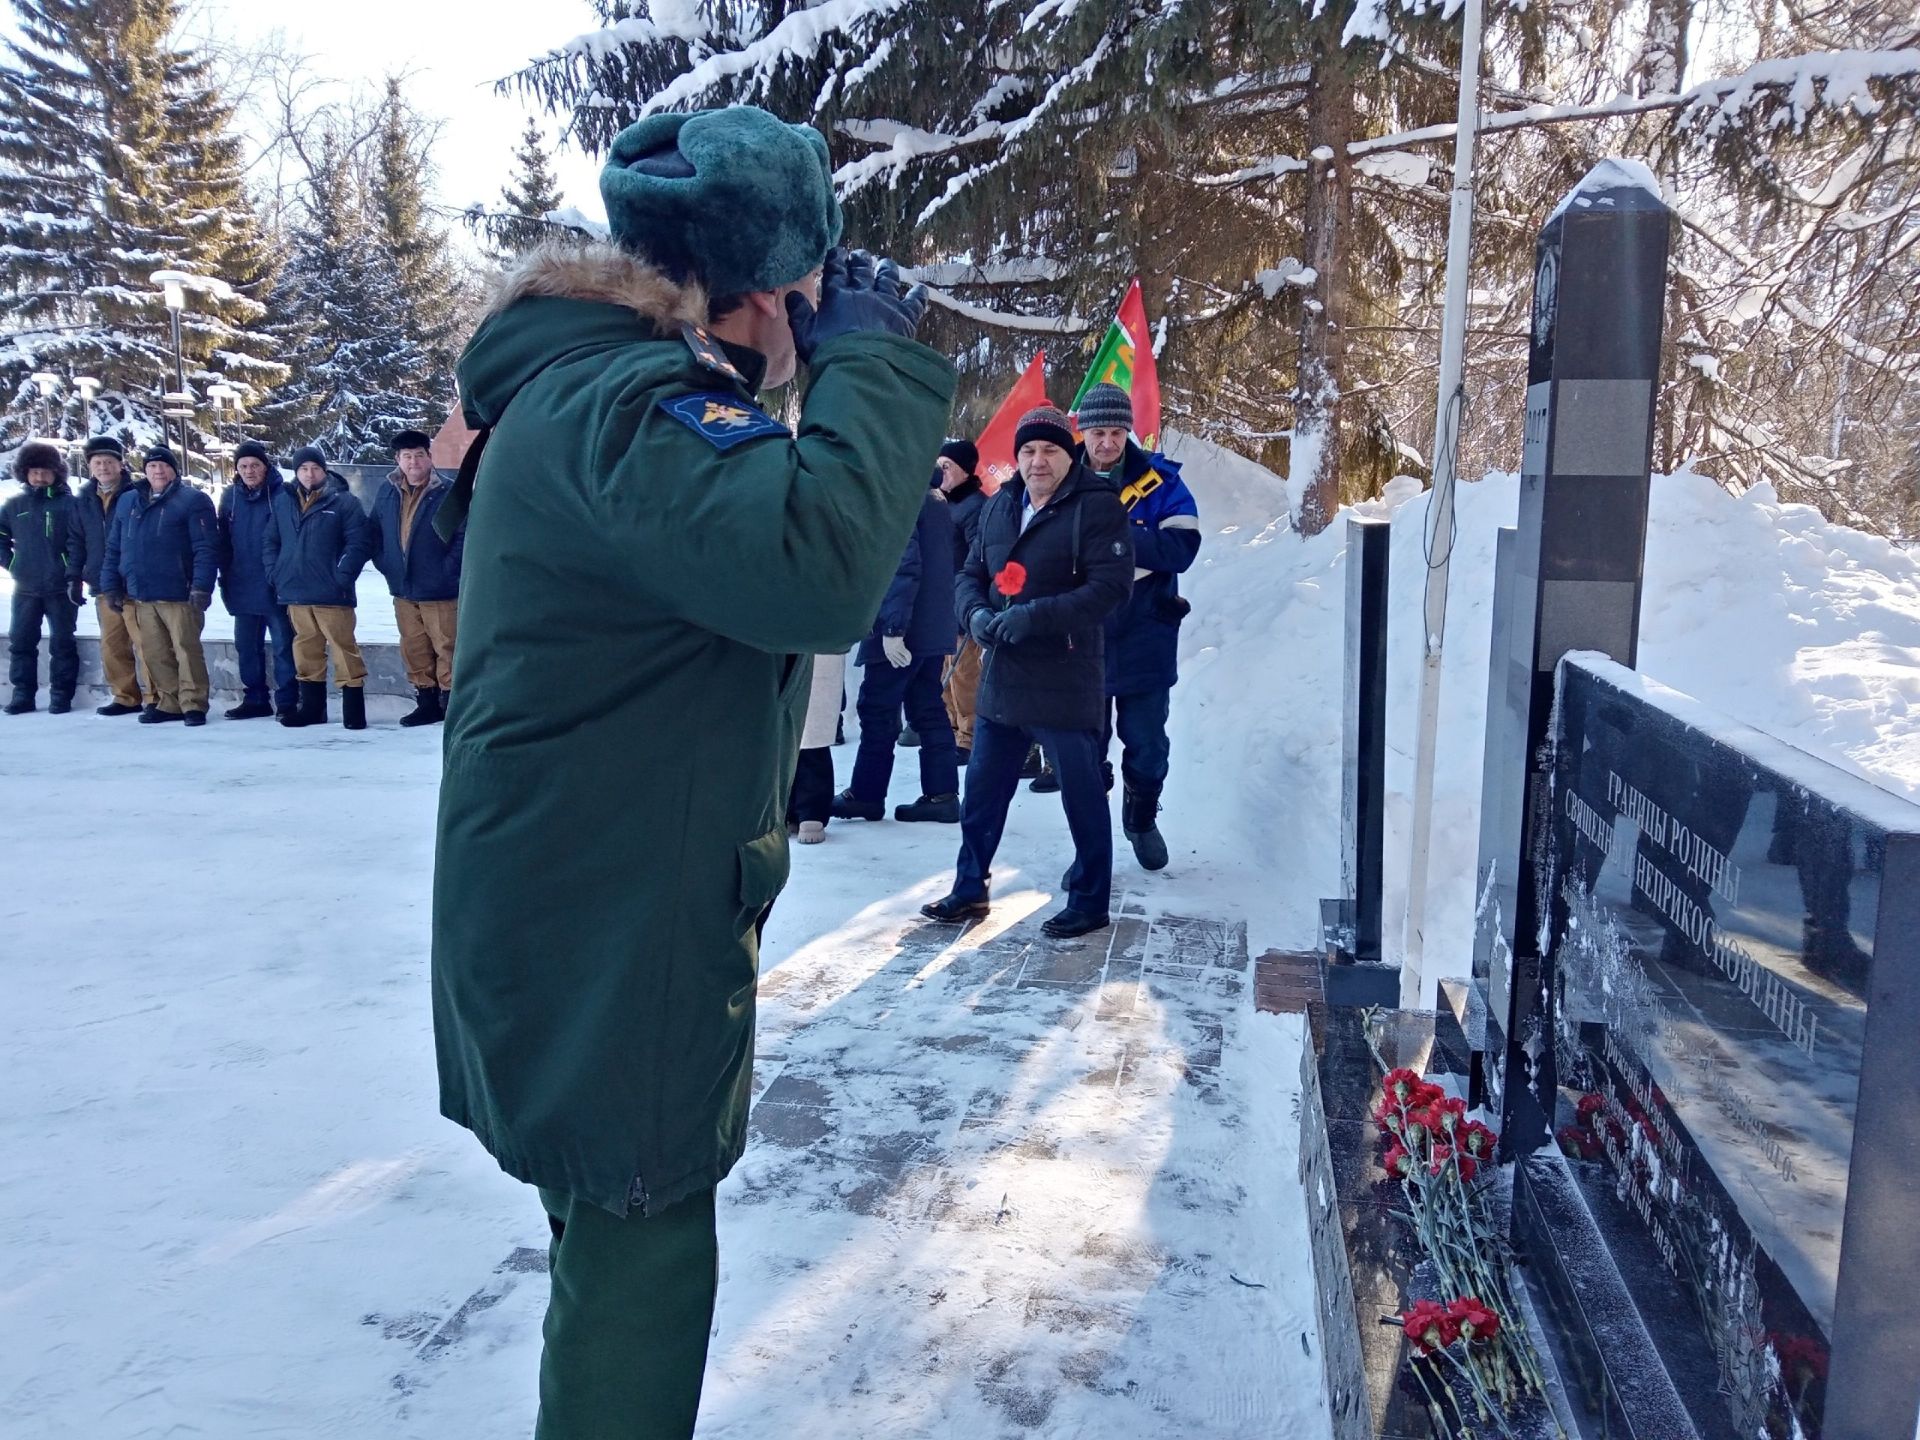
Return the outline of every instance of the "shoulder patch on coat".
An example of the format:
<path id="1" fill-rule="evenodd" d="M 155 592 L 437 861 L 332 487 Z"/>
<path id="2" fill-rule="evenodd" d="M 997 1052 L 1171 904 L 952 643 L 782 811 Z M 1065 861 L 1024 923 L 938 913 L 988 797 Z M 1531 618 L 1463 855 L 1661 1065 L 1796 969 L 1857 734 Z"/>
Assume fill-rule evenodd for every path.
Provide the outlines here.
<path id="1" fill-rule="evenodd" d="M 744 383 L 744 377 L 727 356 L 717 340 L 704 328 L 688 323 L 682 323 L 681 334 L 690 351 L 702 366 L 733 380 Z"/>
<path id="2" fill-rule="evenodd" d="M 786 426 L 735 395 L 718 392 L 703 392 L 678 397 L 665 403 L 663 408 L 719 450 L 725 451 L 750 440 L 774 435 L 789 436 Z"/>

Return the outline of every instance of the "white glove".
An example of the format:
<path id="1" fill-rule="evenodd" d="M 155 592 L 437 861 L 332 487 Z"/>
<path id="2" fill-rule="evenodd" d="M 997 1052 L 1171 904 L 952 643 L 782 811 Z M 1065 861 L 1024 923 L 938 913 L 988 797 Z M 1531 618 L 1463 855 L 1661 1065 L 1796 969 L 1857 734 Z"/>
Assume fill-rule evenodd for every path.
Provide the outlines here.
<path id="1" fill-rule="evenodd" d="M 912 664 L 913 657 L 902 636 L 883 636 L 882 646 L 886 659 L 895 668 L 905 668 Z"/>

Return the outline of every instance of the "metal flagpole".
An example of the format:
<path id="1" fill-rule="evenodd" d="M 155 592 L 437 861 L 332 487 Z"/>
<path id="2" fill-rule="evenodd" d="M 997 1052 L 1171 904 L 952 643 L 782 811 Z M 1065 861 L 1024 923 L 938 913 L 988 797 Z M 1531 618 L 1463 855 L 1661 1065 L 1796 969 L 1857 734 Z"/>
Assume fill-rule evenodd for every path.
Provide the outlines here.
<path id="1" fill-rule="evenodd" d="M 1467 400 L 1462 382 L 1473 208 L 1472 179 L 1477 122 L 1482 19 L 1481 0 L 1464 0 L 1461 75 L 1450 215 L 1432 486 L 1425 535 L 1427 570 L 1423 615 L 1424 659 L 1421 677 L 1414 803 L 1401 980 L 1401 1004 L 1416 1008 L 1426 1002 L 1421 993 L 1442 656 L 1451 554 L 1455 536 L 1454 508 L 1458 443 Z"/>

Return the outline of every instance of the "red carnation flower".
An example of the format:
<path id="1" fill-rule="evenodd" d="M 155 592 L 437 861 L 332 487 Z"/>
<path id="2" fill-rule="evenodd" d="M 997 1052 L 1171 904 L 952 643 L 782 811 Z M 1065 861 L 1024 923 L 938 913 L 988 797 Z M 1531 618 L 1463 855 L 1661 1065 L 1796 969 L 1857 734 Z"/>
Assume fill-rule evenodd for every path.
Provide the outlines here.
<path id="1" fill-rule="evenodd" d="M 1452 1344 L 1459 1336 L 1459 1322 L 1435 1300 L 1422 1300 L 1400 1315 L 1403 1332 L 1413 1344 L 1417 1355 L 1426 1355 Z"/>
<path id="2" fill-rule="evenodd" d="M 1449 1145 L 1437 1145 L 1432 1152 L 1431 1162 L 1428 1167 L 1430 1175 L 1436 1177 L 1441 1175 L 1449 1162 L 1456 1164 L 1463 1181 L 1471 1181 L 1477 1170 L 1477 1163 L 1472 1157 L 1459 1153 Z"/>
<path id="3" fill-rule="evenodd" d="M 1467 1107 L 1465 1101 L 1456 1097 L 1450 1097 L 1439 1100 L 1434 1107 L 1441 1113 L 1443 1121 L 1450 1129 L 1456 1123 L 1466 1121 Z"/>
<path id="4" fill-rule="evenodd" d="M 1446 1098 L 1446 1092 L 1438 1085 L 1422 1081 L 1417 1089 L 1410 1103 L 1417 1105 L 1432 1105 Z"/>
<path id="5" fill-rule="evenodd" d="M 1571 1158 L 1590 1160 L 1598 1158 L 1602 1152 L 1600 1144 L 1590 1131 L 1580 1127 L 1569 1125 L 1561 1128 L 1556 1134 L 1564 1154 Z"/>
<path id="6" fill-rule="evenodd" d="M 1426 1130 L 1436 1136 L 1442 1134 L 1446 1128 L 1445 1112 L 1431 1105 L 1422 1105 L 1408 1112 L 1406 1119 L 1409 1124 Z"/>
<path id="7" fill-rule="evenodd" d="M 1026 568 L 1019 561 L 1008 561 L 994 577 L 994 584 L 999 593 L 1009 598 L 1016 597 L 1022 593 L 1027 583 L 1028 576 Z"/>
<path id="8" fill-rule="evenodd" d="M 1374 1121 L 1384 1134 L 1397 1135 L 1403 1127 L 1403 1110 L 1390 1094 L 1382 1097 L 1372 1113 Z"/>
<path id="9" fill-rule="evenodd" d="M 1488 1156 L 1492 1154 L 1497 1142 L 1497 1133 L 1480 1121 L 1470 1121 L 1463 1127 L 1457 1142 L 1469 1153 L 1475 1156 Z"/>
<path id="10" fill-rule="evenodd" d="M 1397 1139 L 1386 1150 L 1382 1158 L 1382 1164 L 1388 1175 L 1396 1179 L 1405 1178 L 1412 1173 L 1415 1160 Z"/>
<path id="11" fill-rule="evenodd" d="M 1383 1082 L 1383 1087 L 1388 1097 L 1403 1103 L 1407 1102 L 1412 1094 L 1424 1083 L 1416 1073 L 1404 1066 L 1388 1073 Z"/>
<path id="12" fill-rule="evenodd" d="M 1600 1093 L 1589 1093 L 1582 1096 L 1577 1104 L 1577 1112 L 1582 1121 L 1588 1120 L 1597 1113 L 1605 1108 L 1605 1098 Z"/>
<path id="13" fill-rule="evenodd" d="M 1454 1302 L 1448 1309 L 1448 1315 L 1455 1323 L 1459 1334 L 1471 1341 L 1489 1341 L 1497 1335 L 1500 1327 L 1500 1317 L 1476 1297 L 1466 1297 Z"/>

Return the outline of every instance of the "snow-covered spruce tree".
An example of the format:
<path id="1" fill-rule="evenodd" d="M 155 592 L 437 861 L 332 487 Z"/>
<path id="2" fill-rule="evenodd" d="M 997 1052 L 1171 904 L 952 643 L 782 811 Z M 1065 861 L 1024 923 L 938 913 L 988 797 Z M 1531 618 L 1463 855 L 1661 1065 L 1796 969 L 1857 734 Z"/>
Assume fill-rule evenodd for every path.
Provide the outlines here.
<path id="1" fill-rule="evenodd" d="M 169 318 L 149 274 L 165 267 L 211 277 L 229 287 L 219 295 L 195 292 L 182 334 L 189 388 L 202 397 L 208 384 L 223 379 L 253 401 L 285 375 L 260 327 L 273 259 L 246 200 L 241 147 L 232 130 L 232 111 L 211 81 L 206 59 L 170 40 L 180 12 L 176 0 L 13 0 L 18 32 L 0 59 L 0 447 L 38 427 L 38 400 L 27 378 L 36 369 L 103 381 L 92 420 L 137 443 L 159 438 L 159 394 L 173 387 Z M 75 434 L 85 421 L 74 403 L 63 412 L 62 427 Z M 202 403 L 200 443 L 210 436 L 211 410 Z"/>
<path id="2" fill-rule="evenodd" d="M 473 219 L 486 235 L 494 258 L 502 263 L 548 238 L 556 228 L 544 218 L 562 207 L 563 199 L 539 122 L 529 117 L 513 156 L 514 169 L 511 181 L 501 189 L 501 208 L 495 212 L 476 214 Z"/>
<path id="3" fill-rule="evenodd" d="M 432 374 L 436 360 L 396 317 L 402 316 L 408 299 L 400 269 L 383 239 L 382 223 L 356 171 L 346 139 L 332 133 L 321 137 L 299 205 L 291 214 L 290 254 L 271 298 L 271 327 L 291 366 L 292 376 L 257 417 L 281 451 L 316 443 L 335 461 L 376 461 L 386 458 L 388 437 L 403 427 L 439 423 L 448 400 L 438 399 L 439 413 L 430 413 L 421 378 Z"/>
<path id="4" fill-rule="evenodd" d="M 642 112 L 751 99 L 833 135 L 854 236 L 915 258 L 948 293 L 929 337 L 964 361 L 971 422 L 1039 343 L 1051 350 L 1060 392 L 1077 382 L 1072 346 L 1092 344 L 1129 275 L 1140 273 L 1159 332 L 1170 423 L 1220 440 L 1293 474 L 1301 526 L 1312 529 L 1413 451 L 1429 449 L 1457 64 L 1457 25 L 1415 0 L 1269 5 L 1254 0 L 908 5 L 896 0 L 836 0 L 803 9 L 763 0 L 664 0 L 636 18 L 602 7 L 609 24 L 528 69 L 519 82 L 570 117 L 574 135 L 593 149 Z M 1787 168 L 1818 167 L 1821 126 L 1858 137 L 1864 113 L 1907 134 L 1913 67 L 1890 34 L 1877 55 L 1754 66 L 1792 48 L 1834 48 L 1838 36 L 1725 19 L 1712 63 L 1725 78 L 1682 92 L 1693 0 L 1605 0 L 1585 6 L 1490 5 L 1470 364 L 1482 435 L 1497 463 L 1514 463 L 1533 239 L 1551 204 L 1604 152 L 1654 160 L 1685 214 L 1738 200 L 1752 167 L 1706 137 L 1742 126 Z M 1731 484 L 1758 478 L 1776 453 L 1809 443 L 1716 448 L 1690 420 L 1661 452 L 1664 465 L 1696 453 Z M 1677 248 L 1674 336 L 1686 336 L 1709 303 L 1686 291 L 1690 226 Z M 1743 389 L 1722 415 L 1783 414 L 1767 401 L 1794 383 L 1789 365 L 1765 372 L 1774 393 Z M 1864 226 L 1897 249 L 1901 223 L 1856 204 L 1813 222 Z M 1677 352 L 1668 390 L 1716 383 L 1701 351 Z M 1731 358 L 1755 338 L 1748 328 L 1707 342 Z M 1789 253 L 1793 223 L 1766 231 Z M 1793 344 L 1831 339 L 1801 325 Z M 1916 152 L 1896 138 L 1886 160 Z"/>
<path id="5" fill-rule="evenodd" d="M 431 173 L 429 154 L 431 130 L 405 101 L 401 79 L 388 78 L 367 179 L 371 186 L 371 208 L 376 230 L 398 282 L 397 302 L 390 320 L 422 354 L 422 368 L 399 388 L 417 401 L 412 423 L 436 429 L 454 403 L 453 370 L 462 343 L 471 329 L 471 298 L 445 229 L 430 217 L 426 195 Z"/>

